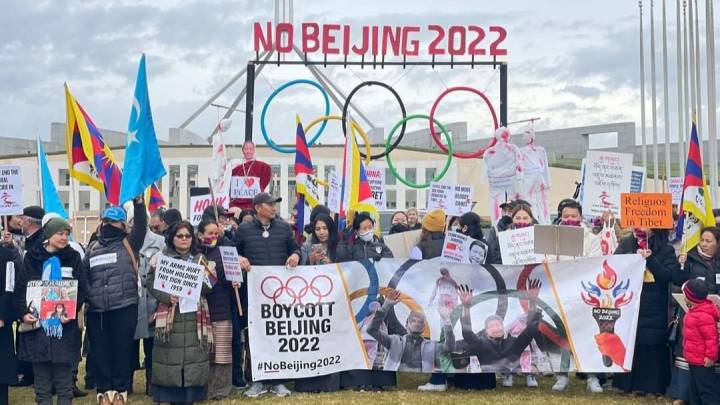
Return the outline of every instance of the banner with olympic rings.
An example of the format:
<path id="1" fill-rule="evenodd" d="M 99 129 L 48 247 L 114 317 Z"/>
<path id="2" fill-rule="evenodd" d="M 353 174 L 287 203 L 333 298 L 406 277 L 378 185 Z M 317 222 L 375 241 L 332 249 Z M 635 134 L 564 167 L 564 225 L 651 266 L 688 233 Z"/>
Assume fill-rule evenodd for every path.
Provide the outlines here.
<path id="1" fill-rule="evenodd" d="M 355 369 L 419 372 L 471 373 L 484 372 L 626 372 L 631 369 L 645 262 L 639 255 L 616 255 L 521 266 L 485 265 L 443 263 L 436 259 L 423 261 L 387 259 L 374 263 L 366 261 L 287 269 L 281 266 L 254 267 L 248 274 L 250 347 L 254 380 L 302 378 Z"/>

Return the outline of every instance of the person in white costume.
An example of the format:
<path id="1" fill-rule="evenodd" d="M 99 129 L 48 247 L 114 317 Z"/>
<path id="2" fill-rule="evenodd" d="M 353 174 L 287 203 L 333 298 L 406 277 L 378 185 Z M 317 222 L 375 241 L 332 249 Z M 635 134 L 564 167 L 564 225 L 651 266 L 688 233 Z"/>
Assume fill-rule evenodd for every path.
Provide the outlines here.
<path id="1" fill-rule="evenodd" d="M 525 146 L 520 148 L 522 165 L 521 198 L 529 202 L 533 208 L 536 218 L 540 224 L 550 224 L 550 212 L 548 206 L 548 196 L 551 183 L 547 155 L 544 147 L 535 144 L 535 135 L 532 121 L 524 131 L 524 138 Z"/>
<path id="2" fill-rule="evenodd" d="M 496 144 L 486 150 L 483 157 L 483 161 L 484 169 L 482 173 L 482 177 L 487 179 L 489 186 L 489 206 L 491 214 L 492 223 L 496 224 L 501 215 L 501 210 L 499 206 L 507 200 L 514 200 L 520 198 L 519 194 L 520 188 L 518 183 L 522 177 L 521 152 L 517 146 L 509 142 L 510 133 L 506 127 L 499 127 L 495 133 Z"/>

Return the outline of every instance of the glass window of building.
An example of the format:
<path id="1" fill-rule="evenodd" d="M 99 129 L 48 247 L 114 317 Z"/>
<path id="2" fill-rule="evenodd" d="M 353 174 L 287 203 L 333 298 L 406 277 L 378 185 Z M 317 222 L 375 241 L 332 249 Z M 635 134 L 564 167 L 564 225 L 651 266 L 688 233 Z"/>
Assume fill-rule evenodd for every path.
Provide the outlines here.
<path id="1" fill-rule="evenodd" d="M 413 183 L 417 182 L 417 169 L 415 168 L 406 168 L 405 171 L 405 178 L 408 182 Z"/>
<path id="2" fill-rule="evenodd" d="M 58 193 L 61 201 L 64 207 L 68 212 L 70 211 L 69 200 L 69 191 L 65 191 L 61 190 Z"/>
<path id="3" fill-rule="evenodd" d="M 90 201 L 91 195 L 90 191 L 86 190 L 80 190 L 78 193 L 79 204 L 78 205 L 79 209 L 82 210 L 86 211 L 90 210 Z"/>
<path id="4" fill-rule="evenodd" d="M 425 168 L 425 182 L 430 182 L 433 180 L 437 173 L 437 169 L 435 168 Z"/>
<path id="5" fill-rule="evenodd" d="M 198 165 L 188 165 L 188 187 L 197 187 L 198 185 Z"/>
<path id="6" fill-rule="evenodd" d="M 170 165 L 168 175 L 168 182 L 170 189 L 168 195 L 168 204 L 170 208 L 177 208 L 180 206 L 179 201 L 179 197 L 180 165 Z"/>
<path id="7" fill-rule="evenodd" d="M 58 185 L 62 185 L 69 186 L 70 184 L 70 179 L 69 170 L 67 169 L 59 169 L 58 172 Z"/>
<path id="8" fill-rule="evenodd" d="M 397 191 L 393 189 L 386 190 L 387 209 L 390 210 L 395 210 L 397 207 Z"/>
<path id="9" fill-rule="evenodd" d="M 392 173 L 389 168 L 385 168 L 385 173 L 386 185 L 396 185 L 396 179 L 394 175 Z"/>
<path id="10" fill-rule="evenodd" d="M 417 191 L 415 190 L 406 190 L 405 193 L 406 199 L 405 206 L 406 204 L 405 209 L 406 209 L 413 207 L 417 207 Z"/>

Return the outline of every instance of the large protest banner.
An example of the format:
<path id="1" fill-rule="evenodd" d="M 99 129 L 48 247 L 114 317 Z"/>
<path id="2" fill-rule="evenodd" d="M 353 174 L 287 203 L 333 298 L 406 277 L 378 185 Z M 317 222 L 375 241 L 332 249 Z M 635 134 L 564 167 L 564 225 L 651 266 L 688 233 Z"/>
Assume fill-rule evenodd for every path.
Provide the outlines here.
<path id="1" fill-rule="evenodd" d="M 248 290 L 259 292 L 249 296 L 249 328 L 254 380 L 312 377 L 349 369 L 380 369 L 397 371 L 458 373 L 531 371 L 536 372 L 623 372 L 631 369 L 645 262 L 641 256 L 633 254 L 581 259 L 521 266 L 502 266 L 442 263 L 439 258 L 424 261 L 385 259 L 373 264 L 367 261 L 320 266 L 302 266 L 289 271 L 283 266 L 256 266 L 248 275 Z M 403 349 L 409 339 L 422 341 L 415 356 Z M 524 352 L 533 358 L 530 371 L 519 361 Z M 472 290 L 465 295 L 456 288 L 466 284 Z M 499 347 L 516 349 L 499 351 Z"/>

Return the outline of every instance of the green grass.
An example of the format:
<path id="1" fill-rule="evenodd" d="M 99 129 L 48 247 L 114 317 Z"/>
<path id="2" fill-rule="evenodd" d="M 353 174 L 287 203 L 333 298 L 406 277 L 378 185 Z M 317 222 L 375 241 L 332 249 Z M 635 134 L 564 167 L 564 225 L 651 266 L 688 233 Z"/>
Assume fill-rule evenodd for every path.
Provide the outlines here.
<path id="1" fill-rule="evenodd" d="M 208 401 L 207 404 L 228 404 L 262 402 L 277 402 L 297 404 L 411 404 L 415 405 L 422 404 L 493 404 L 497 405 L 560 404 L 581 404 L 585 405 L 598 404 L 659 404 L 672 403 L 668 398 L 652 399 L 641 397 L 634 398 L 607 390 L 602 394 L 594 395 L 587 392 L 584 381 L 571 377 L 570 389 L 562 393 L 554 393 L 550 388 L 554 382 L 554 377 L 543 377 L 539 379 L 540 387 L 534 390 L 524 387 L 524 378 L 515 377 L 516 386 L 512 388 L 500 387 L 491 391 L 472 391 L 452 390 L 442 393 L 421 393 L 416 390 L 417 385 L 427 382 L 427 376 L 415 374 L 400 374 L 399 378 L 399 387 L 382 393 L 343 391 L 335 393 L 311 394 L 294 394 L 290 397 L 281 400 L 269 394 L 257 399 L 248 399 L 239 392 L 233 392 L 230 397 L 222 401 Z M 144 395 L 144 370 L 135 373 L 134 394 L 130 396 L 128 403 L 153 405 L 151 398 Z M 10 388 L 10 404 L 34 404 L 34 393 L 32 388 Z M 73 404 L 96 404 L 95 393 L 91 392 L 87 397 L 75 400 Z M 79 381 L 83 381 L 84 363 L 80 369 L 81 377 Z"/>

